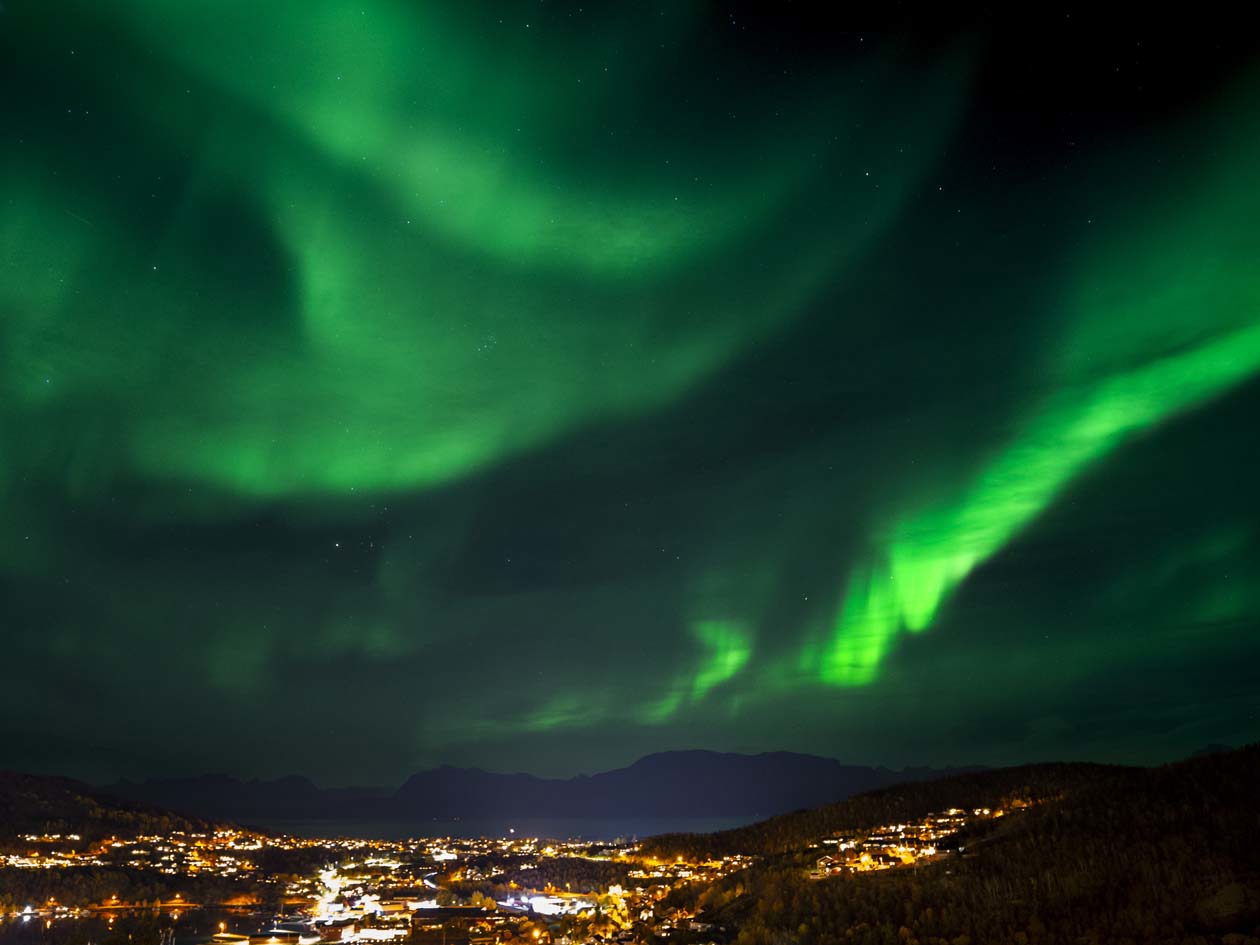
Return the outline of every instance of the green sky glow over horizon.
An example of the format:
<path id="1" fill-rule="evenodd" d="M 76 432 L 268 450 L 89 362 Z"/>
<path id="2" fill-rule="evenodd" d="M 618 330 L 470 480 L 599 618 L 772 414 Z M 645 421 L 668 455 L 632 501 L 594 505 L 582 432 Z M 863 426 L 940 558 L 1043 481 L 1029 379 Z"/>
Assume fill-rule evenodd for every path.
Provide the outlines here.
<path id="1" fill-rule="evenodd" d="M 1054 756 L 1156 761 L 1212 742 L 1260 737 L 1257 697 L 1241 669 L 1260 652 L 1260 505 L 1251 485 L 1260 374 L 1259 75 L 1243 51 L 1178 79 L 1173 48 L 1151 40 L 1134 77 L 1081 41 L 1081 68 L 1063 77 L 1053 44 L 1078 42 L 1067 24 L 1021 55 L 1000 27 L 837 30 L 801 12 L 756 14 L 688 2 L 590 12 L 575 5 L 284 2 L 124 0 L 113 5 L 12 3 L 0 14 L 5 86 L 17 89 L 0 155 L 0 485 L 8 526 L 0 536 L 0 602 L 11 666 L 56 666 L 68 696 L 54 706 L 31 676 L 11 667 L 0 693 L 8 740 L 37 742 L 13 766 L 106 776 L 202 771 L 324 774 L 280 732 L 314 731 L 329 755 L 374 741 L 373 719 L 391 718 L 390 752 L 369 775 L 383 779 L 438 761 L 571 774 L 665 748 L 790 749 L 887 764 L 998 763 Z M 329 711 L 317 692 L 345 693 L 345 705 Z"/>

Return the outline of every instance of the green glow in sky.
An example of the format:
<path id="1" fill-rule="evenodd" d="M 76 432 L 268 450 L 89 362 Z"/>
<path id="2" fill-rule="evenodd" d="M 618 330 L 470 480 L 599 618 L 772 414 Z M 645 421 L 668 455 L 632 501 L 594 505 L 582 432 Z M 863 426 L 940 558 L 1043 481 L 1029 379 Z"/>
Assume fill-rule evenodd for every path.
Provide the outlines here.
<path id="1" fill-rule="evenodd" d="M 1053 391 L 1032 398 L 1010 439 L 956 492 L 901 511 L 872 540 L 871 562 L 854 570 L 828 645 L 805 649 L 821 680 L 832 685 L 866 685 L 874 680 L 899 631 L 921 632 L 929 627 L 952 591 L 1049 506 L 1078 475 L 1136 435 L 1218 397 L 1260 372 L 1260 242 L 1255 225 L 1260 209 L 1249 175 L 1260 155 L 1254 148 L 1228 151 L 1201 171 L 1207 182 L 1194 185 L 1191 199 L 1180 197 L 1140 234 L 1114 232 L 1089 244 L 1074 289 L 1064 293 L 1065 337 L 1052 347 L 1043 375 L 1055 383 Z"/>
<path id="2" fill-rule="evenodd" d="M 729 680 L 741 671 L 747 663 L 751 654 L 751 647 L 747 634 L 737 626 L 721 621 L 704 621 L 694 625 L 694 633 L 708 650 L 706 660 L 697 671 L 692 683 L 692 700 L 702 699 L 715 687 Z"/>
<path id="3" fill-rule="evenodd" d="M 10 767 L 104 778 L 182 773 L 347 777 L 329 758 L 363 757 L 363 784 L 442 762 L 571 775 L 663 749 L 796 750 L 887 764 L 1001 763 L 1053 756 L 1139 761 L 1260 735 L 1253 668 L 1260 655 L 1260 440 L 1255 435 L 1260 369 L 1260 131 L 1254 51 L 1146 41 L 1131 70 L 1081 41 L 1076 20 L 1036 36 L 911 21 L 899 6 L 870 14 L 887 29 L 843 29 L 812 5 L 489 0 L 5 0 L 0 5 L 0 86 L 8 90 L 0 149 L 0 731 Z M 56 668 L 58 700 L 29 666 Z"/>
<path id="4" fill-rule="evenodd" d="M 555 43 L 487 17 L 398 3 L 279 3 L 260 18 L 254 2 L 129 2 L 115 11 L 184 83 L 188 110 L 169 100 L 167 85 L 127 90 L 176 151 L 195 148 L 199 157 L 165 207 L 137 233 L 133 205 L 115 205 L 83 183 L 59 187 L 34 159 L 11 169 L 3 196 L 17 205 L 1 225 L 3 245 L 23 248 L 8 263 L 10 394 L 52 413 L 69 396 L 117 398 L 127 418 L 118 438 L 82 461 L 104 480 L 113 472 L 209 485 L 247 497 L 353 495 L 439 485 L 590 424 L 666 406 L 801 314 L 813 296 L 857 260 L 912 190 L 957 115 L 965 72 L 946 59 L 926 99 L 889 72 L 894 58 L 840 66 L 812 82 L 807 94 L 780 92 L 754 126 L 732 120 L 720 98 L 645 117 L 631 90 L 678 66 L 655 40 L 677 42 L 696 28 L 685 7 L 635 27 L 635 43 L 655 50 L 652 62 L 616 47 L 587 49 L 557 68 Z M 156 154 L 128 169 L 158 199 L 167 186 Z M 206 252 L 227 254 L 209 272 L 189 266 Z M 642 121 L 668 126 L 645 143 Z M 153 384 L 168 390 L 160 401 L 141 393 Z"/>

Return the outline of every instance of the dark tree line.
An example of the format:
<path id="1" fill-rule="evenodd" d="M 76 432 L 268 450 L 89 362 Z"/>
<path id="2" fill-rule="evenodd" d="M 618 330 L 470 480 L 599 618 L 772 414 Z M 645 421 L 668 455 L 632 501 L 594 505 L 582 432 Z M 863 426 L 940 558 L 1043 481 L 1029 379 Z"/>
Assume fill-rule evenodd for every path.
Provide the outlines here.
<path id="1" fill-rule="evenodd" d="M 139 904 L 173 900 L 177 894 L 189 902 L 206 904 L 223 903 L 241 896 L 247 896 L 261 901 L 278 900 L 281 892 L 278 885 L 261 878 L 249 877 L 232 878 L 203 874 L 193 875 L 169 875 L 153 870 L 87 866 L 44 869 L 0 868 L 0 912 L 9 912 L 27 905 L 42 906 L 52 897 L 61 905 L 72 907 L 105 903 L 116 895 L 121 902 Z"/>
<path id="2" fill-rule="evenodd" d="M 536 868 L 528 869 L 514 868 L 494 877 L 495 883 L 506 884 L 515 883 L 522 888 L 544 890 L 549 887 L 576 892 L 602 892 L 612 885 L 631 885 L 628 874 L 633 867 L 623 862 L 592 860 L 576 857 L 551 857 L 538 860 Z"/>

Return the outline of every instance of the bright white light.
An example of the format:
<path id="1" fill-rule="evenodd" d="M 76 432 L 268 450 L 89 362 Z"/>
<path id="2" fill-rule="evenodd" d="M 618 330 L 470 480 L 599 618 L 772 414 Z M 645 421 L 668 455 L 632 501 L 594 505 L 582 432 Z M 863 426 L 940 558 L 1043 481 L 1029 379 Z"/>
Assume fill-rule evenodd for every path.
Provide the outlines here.
<path id="1" fill-rule="evenodd" d="M 575 914 L 592 908 L 592 904 L 581 900 L 537 895 L 522 901 L 529 905 L 535 913 L 542 915 L 552 915 Z"/>

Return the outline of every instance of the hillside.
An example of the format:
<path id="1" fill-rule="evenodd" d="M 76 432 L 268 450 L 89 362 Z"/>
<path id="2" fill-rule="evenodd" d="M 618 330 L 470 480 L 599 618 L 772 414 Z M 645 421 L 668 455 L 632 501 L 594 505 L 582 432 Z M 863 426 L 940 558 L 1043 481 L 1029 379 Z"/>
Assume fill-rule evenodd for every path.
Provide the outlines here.
<path id="1" fill-rule="evenodd" d="M 667 857 L 678 853 L 718 856 L 737 853 L 776 854 L 802 847 L 822 836 L 906 820 L 953 807 L 1004 806 L 1016 799 L 1036 803 L 1091 785 L 1134 777 L 1139 770 L 1112 766 L 1056 763 L 1013 767 L 899 784 L 866 792 L 815 808 L 799 810 L 742 827 L 709 834 L 672 834 L 651 838 L 646 849 Z"/>
<path id="2" fill-rule="evenodd" d="M 782 942 L 819 943 L 841 941 L 864 945 L 922 945 L 1158 943 L 1162 945 L 1256 945 L 1260 931 L 1260 745 L 1152 769 L 1065 765 L 1010 769 L 868 794 L 836 805 L 705 838 L 677 836 L 656 841 L 657 852 L 709 851 L 742 841 L 773 853 L 760 866 L 676 899 L 702 909 L 707 919 L 737 929 L 740 945 Z M 839 825 L 868 826 L 962 804 L 994 804 L 1018 797 L 1034 801 L 1033 807 L 990 822 L 966 837 L 965 853 L 913 867 L 811 880 L 808 869 L 820 852 L 808 844 Z"/>
<path id="3" fill-rule="evenodd" d="M 21 835 L 75 834 L 85 842 L 111 836 L 128 837 L 169 832 L 175 830 L 197 831 L 213 828 L 203 819 L 186 817 L 143 804 L 117 798 L 81 782 L 65 778 L 0 772 L 0 844 L 8 844 Z"/>

